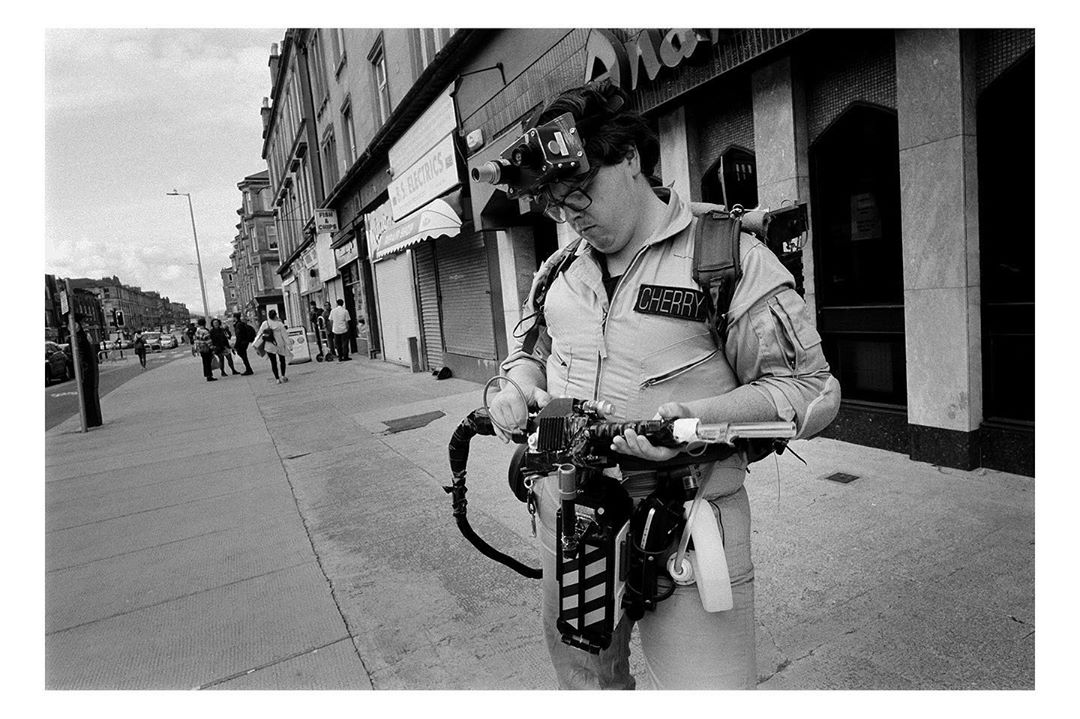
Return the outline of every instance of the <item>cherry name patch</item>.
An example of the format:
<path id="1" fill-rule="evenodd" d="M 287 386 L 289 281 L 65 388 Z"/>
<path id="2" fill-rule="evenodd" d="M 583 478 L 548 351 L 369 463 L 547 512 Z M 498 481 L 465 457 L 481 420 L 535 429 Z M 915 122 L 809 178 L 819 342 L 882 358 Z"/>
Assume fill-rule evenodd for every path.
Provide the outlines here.
<path id="1" fill-rule="evenodd" d="M 634 307 L 635 312 L 647 314 L 665 316 L 694 321 L 705 321 L 707 318 L 705 294 L 701 291 L 682 287 L 669 287 L 643 284 L 639 287 L 639 291 Z"/>

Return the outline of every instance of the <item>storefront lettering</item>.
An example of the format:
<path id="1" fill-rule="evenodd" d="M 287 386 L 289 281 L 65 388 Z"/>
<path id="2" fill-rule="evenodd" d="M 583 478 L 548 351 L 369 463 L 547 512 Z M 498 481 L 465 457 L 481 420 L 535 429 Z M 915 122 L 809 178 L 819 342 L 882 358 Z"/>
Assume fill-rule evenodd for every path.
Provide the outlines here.
<path id="1" fill-rule="evenodd" d="M 663 67 L 674 68 L 720 40 L 719 31 L 706 31 L 694 29 L 672 29 L 663 34 L 660 30 L 645 29 L 623 44 L 610 30 L 592 29 L 586 42 L 585 82 L 608 77 L 614 83 L 629 91 L 636 90 L 642 80 L 642 69 L 649 81 L 655 80 Z"/>

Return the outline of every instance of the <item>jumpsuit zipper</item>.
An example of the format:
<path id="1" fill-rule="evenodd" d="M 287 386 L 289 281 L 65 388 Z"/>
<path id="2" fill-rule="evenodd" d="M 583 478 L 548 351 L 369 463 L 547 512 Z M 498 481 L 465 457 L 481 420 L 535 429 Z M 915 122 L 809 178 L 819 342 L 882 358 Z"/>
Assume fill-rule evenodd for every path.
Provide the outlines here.
<path id="1" fill-rule="evenodd" d="M 607 309 L 604 309 L 601 322 L 601 336 L 600 349 L 598 353 L 598 358 L 593 400 L 600 400 L 599 392 L 603 370 L 604 360 L 606 356 L 606 325 L 610 309 L 625 279 L 630 273 L 637 261 L 653 243 L 649 243 L 640 248 L 634 256 L 624 272 L 619 278 L 608 302 Z"/>

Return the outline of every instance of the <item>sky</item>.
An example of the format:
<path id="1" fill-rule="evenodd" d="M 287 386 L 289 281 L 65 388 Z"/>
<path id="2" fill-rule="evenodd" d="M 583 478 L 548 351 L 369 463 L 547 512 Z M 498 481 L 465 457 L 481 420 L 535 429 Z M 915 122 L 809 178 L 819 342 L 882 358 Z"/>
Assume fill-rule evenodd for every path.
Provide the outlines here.
<path id="1" fill-rule="evenodd" d="M 228 266 L 242 198 L 236 183 L 267 168 L 262 156 L 260 103 L 270 94 L 269 56 L 272 44 L 281 42 L 285 29 L 46 29 L 44 45 L 44 107 L 45 273 L 66 277 L 118 276 L 123 283 L 155 291 L 201 315 L 202 307 L 188 199 L 164 194 L 172 190 L 190 194 L 210 313 L 226 309 L 219 269 Z"/>

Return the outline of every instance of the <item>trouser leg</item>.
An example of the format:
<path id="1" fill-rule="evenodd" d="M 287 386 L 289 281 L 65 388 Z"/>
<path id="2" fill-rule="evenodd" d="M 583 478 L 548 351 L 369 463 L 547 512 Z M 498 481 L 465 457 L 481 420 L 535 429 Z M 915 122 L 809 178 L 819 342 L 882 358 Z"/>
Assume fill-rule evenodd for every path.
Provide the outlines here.
<path id="1" fill-rule="evenodd" d="M 205 352 L 200 354 L 203 367 L 203 373 L 205 378 L 209 378 L 212 377 L 212 352 Z"/>
<path id="2" fill-rule="evenodd" d="M 243 362 L 245 367 L 245 371 L 249 372 L 253 371 L 249 362 L 247 355 L 247 346 L 246 345 L 242 346 L 238 346 L 236 351 L 239 356 Z"/>
<path id="3" fill-rule="evenodd" d="M 647 612 L 639 622 L 639 630 L 648 673 L 657 689 L 754 689 L 757 681 L 754 603 L 753 567 L 750 556 L 750 509 L 745 487 L 733 494 L 711 501 L 714 514 L 720 524 L 732 588 L 734 606 L 732 610 L 712 613 L 704 612 L 696 586 L 678 587 L 673 596 L 659 603 L 656 612 Z"/>
<path id="4" fill-rule="evenodd" d="M 280 378 L 278 367 L 278 355 L 275 353 L 269 353 L 269 358 L 273 373 L 275 378 L 281 379 Z"/>
<path id="5" fill-rule="evenodd" d="M 230 369 L 235 375 L 236 371 L 234 362 L 232 357 L 232 353 L 231 349 L 227 349 L 223 352 L 223 356 L 228 363 Z M 222 369 L 224 373 L 224 365 Z"/>

